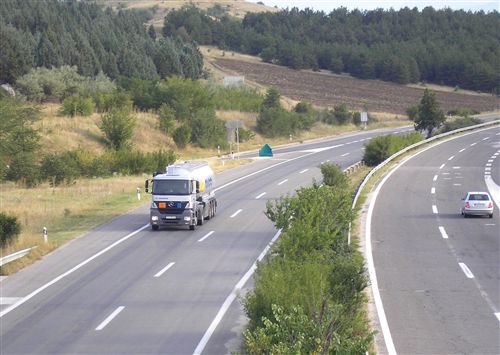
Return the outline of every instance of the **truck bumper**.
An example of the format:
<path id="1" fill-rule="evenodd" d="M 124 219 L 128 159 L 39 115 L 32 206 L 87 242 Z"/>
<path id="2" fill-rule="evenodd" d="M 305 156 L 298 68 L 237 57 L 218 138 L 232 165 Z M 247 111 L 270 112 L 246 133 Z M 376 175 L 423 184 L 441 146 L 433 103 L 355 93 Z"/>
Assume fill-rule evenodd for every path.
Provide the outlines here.
<path id="1" fill-rule="evenodd" d="M 150 224 L 153 226 L 164 226 L 187 225 L 193 225 L 197 223 L 195 216 L 194 211 L 190 209 L 187 209 L 179 213 L 172 214 L 160 212 L 158 209 L 150 209 Z"/>

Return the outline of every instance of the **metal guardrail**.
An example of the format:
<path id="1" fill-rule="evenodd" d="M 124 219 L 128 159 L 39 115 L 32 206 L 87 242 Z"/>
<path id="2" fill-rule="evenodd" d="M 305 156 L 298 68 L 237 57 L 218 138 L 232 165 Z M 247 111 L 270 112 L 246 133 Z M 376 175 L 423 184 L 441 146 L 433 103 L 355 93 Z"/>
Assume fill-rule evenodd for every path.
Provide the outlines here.
<path id="1" fill-rule="evenodd" d="M 434 136 L 430 138 L 424 140 L 411 145 L 401 150 L 389 157 L 370 171 L 367 175 L 363 180 L 359 186 L 354 197 L 352 205 L 352 209 L 354 209 L 361 193 L 364 187 L 373 175 L 379 170 L 385 166 L 390 162 L 396 158 L 404 154 L 409 151 L 418 147 L 434 141 L 463 132 L 470 131 L 485 127 L 498 125 L 500 124 L 500 120 L 496 120 L 494 121 L 488 122 L 455 130 Z M 351 237 L 351 226 L 349 226 L 348 240 L 348 244 L 350 245 Z"/>
<path id="2" fill-rule="evenodd" d="M 0 258 L 0 267 L 10 262 L 14 261 L 23 257 L 29 253 L 32 249 L 37 248 L 35 247 L 31 247 L 33 248 L 28 248 Z"/>

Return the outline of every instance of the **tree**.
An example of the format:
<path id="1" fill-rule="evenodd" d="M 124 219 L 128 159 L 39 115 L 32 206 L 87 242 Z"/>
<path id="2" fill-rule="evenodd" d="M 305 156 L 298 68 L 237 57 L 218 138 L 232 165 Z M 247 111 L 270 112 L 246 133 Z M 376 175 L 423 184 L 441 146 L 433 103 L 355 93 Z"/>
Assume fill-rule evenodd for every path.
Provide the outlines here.
<path id="1" fill-rule="evenodd" d="M 134 129 L 136 124 L 136 117 L 128 109 L 118 108 L 114 108 L 102 116 L 100 127 L 101 130 L 104 134 L 109 146 L 116 150 L 119 150 L 129 145 L 129 140 L 132 138 Z"/>
<path id="2" fill-rule="evenodd" d="M 189 144 L 191 137 L 191 128 L 185 124 L 181 125 L 182 126 L 177 127 L 173 133 L 173 138 L 178 148 L 184 148 Z"/>
<path id="3" fill-rule="evenodd" d="M 175 112 L 170 106 L 165 103 L 162 103 L 158 112 L 159 116 L 159 123 L 160 129 L 164 131 L 166 135 L 167 134 L 171 134 L 174 128 L 175 122 Z"/>
<path id="4" fill-rule="evenodd" d="M 277 108 L 281 107 L 280 100 L 280 95 L 281 97 L 279 90 L 276 88 L 272 87 L 267 90 L 262 106 L 265 108 Z"/>
<path id="5" fill-rule="evenodd" d="M 426 89 L 420 102 L 418 106 L 417 112 L 414 119 L 415 125 L 415 130 L 420 131 L 427 131 L 427 138 L 431 137 L 433 130 L 440 127 L 446 119 L 446 117 L 443 112 L 440 108 L 434 93 L 427 89 Z"/>

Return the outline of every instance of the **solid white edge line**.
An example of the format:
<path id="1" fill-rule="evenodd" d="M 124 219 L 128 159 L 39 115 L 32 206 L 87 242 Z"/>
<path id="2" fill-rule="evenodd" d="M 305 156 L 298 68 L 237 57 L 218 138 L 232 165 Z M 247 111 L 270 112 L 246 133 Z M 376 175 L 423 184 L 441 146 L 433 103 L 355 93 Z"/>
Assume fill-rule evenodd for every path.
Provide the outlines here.
<path id="1" fill-rule="evenodd" d="M 305 169 L 301 171 L 300 170 L 299 174 L 302 174 L 308 171 L 310 169 Z"/>
<path id="2" fill-rule="evenodd" d="M 266 196 L 266 192 L 264 192 L 255 197 L 255 199 L 258 199 L 264 196 L 265 194 Z"/>
<path id="3" fill-rule="evenodd" d="M 99 331 L 106 327 L 120 312 L 122 312 L 125 307 L 123 306 L 121 306 L 116 309 L 94 330 Z"/>
<path id="4" fill-rule="evenodd" d="M 285 179 L 283 180 L 277 184 L 279 186 L 287 182 L 288 180 L 289 179 Z"/>
<path id="5" fill-rule="evenodd" d="M 230 216 L 230 218 L 234 218 L 236 216 L 241 212 L 242 212 L 242 209 L 240 209 L 238 210 Z"/>
<path id="6" fill-rule="evenodd" d="M 204 236 L 198 240 L 198 242 L 202 242 L 214 233 L 214 231 L 211 231 Z"/>
<path id="7" fill-rule="evenodd" d="M 195 349 L 192 355 L 197 355 L 202 353 L 206 345 L 210 339 L 216 328 L 233 302 L 237 295 L 255 271 L 257 267 L 257 263 L 261 261 L 267 253 L 271 247 L 273 243 L 277 240 L 283 230 L 279 229 L 273 237 L 269 244 L 264 249 L 250 268 L 235 286 L 224 302 L 213 320 Z"/>
<path id="8" fill-rule="evenodd" d="M 432 205 L 432 210 L 434 214 L 438 214 L 438 210 L 436 205 Z"/>
<path id="9" fill-rule="evenodd" d="M 459 263 L 459 265 L 466 276 L 468 278 L 474 278 L 474 276 L 470 269 L 469 269 L 465 263 Z"/>
<path id="10" fill-rule="evenodd" d="M 171 262 L 156 274 L 154 276 L 155 278 L 159 278 L 161 276 L 169 269 L 176 264 L 174 263 L 176 262 Z"/>
<path id="11" fill-rule="evenodd" d="M 444 228 L 445 227 L 439 226 L 439 230 L 441 234 L 443 239 L 448 239 L 448 236 Z"/>
<path id="12" fill-rule="evenodd" d="M 397 354 L 389 327 L 380 293 L 378 286 L 378 282 L 372 253 L 371 230 L 371 222 L 374 208 L 377 197 L 383 185 L 396 170 L 397 169 L 393 169 L 385 176 L 375 190 L 367 212 L 365 235 L 366 247 L 365 253 L 373 296 L 385 344 L 389 355 L 395 355 Z M 396 166 L 397 168 L 401 163 Z"/>
<path id="13" fill-rule="evenodd" d="M 31 293 L 14 304 L 4 310 L 0 312 L 0 318 L 12 311 L 32 298 L 47 288 L 53 285 L 59 281 L 87 264 L 108 251 L 150 226 L 149 223 L 120 239 L 84 261 L 42 286 Z"/>

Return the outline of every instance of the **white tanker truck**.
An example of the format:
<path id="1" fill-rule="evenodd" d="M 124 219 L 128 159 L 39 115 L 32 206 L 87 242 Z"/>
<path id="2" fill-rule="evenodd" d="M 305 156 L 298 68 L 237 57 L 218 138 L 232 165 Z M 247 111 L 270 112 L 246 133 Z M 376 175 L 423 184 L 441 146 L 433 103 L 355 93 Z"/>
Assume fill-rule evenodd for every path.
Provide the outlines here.
<path id="1" fill-rule="evenodd" d="M 214 192 L 215 184 L 215 178 L 212 170 L 206 161 L 187 161 L 180 164 L 167 166 L 165 173 L 155 173 L 152 180 L 145 180 L 145 191 L 152 193 L 152 201 L 150 209 L 150 222 L 152 230 L 157 230 L 162 226 L 172 226 L 185 225 L 190 227 L 188 228 L 195 231 L 196 225 L 202 225 L 206 219 L 210 219 L 216 215 L 217 203 Z"/>

